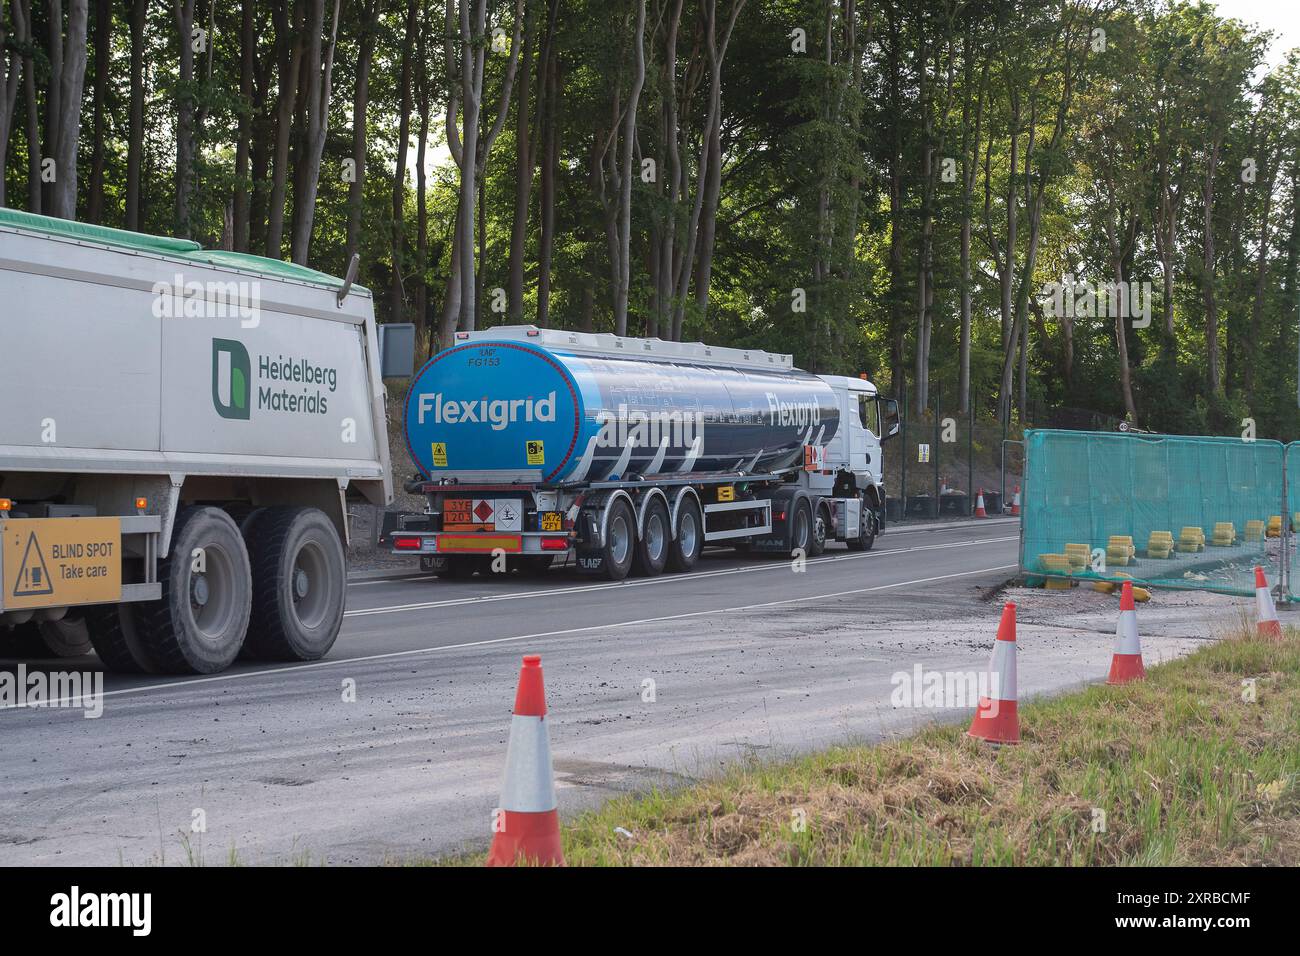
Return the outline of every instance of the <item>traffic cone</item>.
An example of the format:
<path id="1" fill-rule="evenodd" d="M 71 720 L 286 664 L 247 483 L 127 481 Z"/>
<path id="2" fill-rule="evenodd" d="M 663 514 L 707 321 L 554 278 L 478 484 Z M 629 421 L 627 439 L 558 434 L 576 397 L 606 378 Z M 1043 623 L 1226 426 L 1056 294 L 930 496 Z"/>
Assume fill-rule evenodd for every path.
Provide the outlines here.
<path id="1" fill-rule="evenodd" d="M 1132 583 L 1124 580 L 1121 595 L 1120 614 L 1116 630 L 1116 643 L 1107 683 L 1112 686 L 1146 678 L 1143 663 L 1137 626 Z"/>
<path id="2" fill-rule="evenodd" d="M 984 518 L 988 516 L 985 508 L 985 504 L 981 488 L 978 493 L 975 512 L 975 517 Z"/>
<path id="3" fill-rule="evenodd" d="M 494 834 L 487 862 L 487 866 L 511 866 L 521 863 L 536 865 L 564 865 L 552 765 L 546 721 L 545 695 L 540 655 L 523 656 L 511 726 L 500 806 L 494 819 Z"/>
<path id="4" fill-rule="evenodd" d="M 1282 631 L 1270 590 L 1262 566 L 1255 566 L 1255 579 L 1257 614 L 1257 633 L 1261 636 L 1267 637 L 1278 641 L 1282 640 Z"/>
<path id="5" fill-rule="evenodd" d="M 1016 671 L 1016 604 L 1007 601 L 1004 608 L 988 669 L 990 683 L 989 693 L 995 697 L 981 697 L 969 731 L 968 736 L 998 744 L 1018 744 L 1020 739 L 1017 706 Z"/>
<path id="6" fill-rule="evenodd" d="M 1010 514 L 1017 517 L 1020 513 L 1021 501 L 1019 484 L 1017 483 L 1015 487 L 1014 493 L 1011 505 Z"/>

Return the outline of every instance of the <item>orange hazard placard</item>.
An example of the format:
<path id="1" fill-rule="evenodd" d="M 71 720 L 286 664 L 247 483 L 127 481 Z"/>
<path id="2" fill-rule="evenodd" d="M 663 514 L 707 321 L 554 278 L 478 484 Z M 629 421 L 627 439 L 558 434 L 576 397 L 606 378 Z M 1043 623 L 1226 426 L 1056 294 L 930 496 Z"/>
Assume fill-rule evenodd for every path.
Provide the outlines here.
<path id="1" fill-rule="evenodd" d="M 114 602 L 121 598 L 121 526 L 118 518 L 51 518 L 47 519 L 14 519 L 0 522 L 0 580 L 0 607 L 7 610 Z"/>

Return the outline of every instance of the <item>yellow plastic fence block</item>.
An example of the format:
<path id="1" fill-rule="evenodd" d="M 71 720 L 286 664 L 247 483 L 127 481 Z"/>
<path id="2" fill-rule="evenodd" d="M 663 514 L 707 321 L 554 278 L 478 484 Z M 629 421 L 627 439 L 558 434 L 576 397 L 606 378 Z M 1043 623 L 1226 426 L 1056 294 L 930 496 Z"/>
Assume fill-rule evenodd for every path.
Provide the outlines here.
<path id="1" fill-rule="evenodd" d="M 1134 586 L 1132 592 L 1135 602 L 1143 603 L 1149 601 L 1151 597 L 1150 592 L 1145 588 Z"/>
<path id="2" fill-rule="evenodd" d="M 1244 540 L 1248 542 L 1258 542 L 1263 538 L 1265 529 L 1265 522 L 1262 520 L 1248 520 L 1245 525 Z"/>
<path id="3" fill-rule="evenodd" d="M 1202 528 L 1194 526 L 1186 526 L 1181 529 L 1177 548 L 1178 552 L 1187 553 L 1203 551 L 1205 547 L 1205 534 Z"/>
<path id="4" fill-rule="evenodd" d="M 1066 554 L 1051 553 L 1039 554 L 1039 565 L 1044 572 L 1067 573 L 1070 571 L 1070 563 Z"/>
<path id="5" fill-rule="evenodd" d="M 1073 587 L 1073 582 L 1064 579 L 1056 578 L 1048 578 L 1045 583 L 1045 588 L 1051 590 L 1067 590 Z"/>
<path id="6" fill-rule="evenodd" d="M 1292 523 L 1292 533 L 1300 531 L 1300 511 L 1293 514 Z"/>
<path id="7" fill-rule="evenodd" d="M 1235 525 L 1230 522 L 1217 522 L 1214 526 L 1212 538 L 1212 545 L 1219 547 L 1235 546 L 1236 542 L 1236 534 Z"/>
<path id="8" fill-rule="evenodd" d="M 1273 515 L 1268 519 L 1268 523 L 1266 531 L 1266 536 L 1271 538 L 1276 537 L 1280 537 L 1281 533 L 1281 515 Z"/>
<path id="9" fill-rule="evenodd" d="M 1066 543 L 1064 552 L 1072 571 L 1080 571 L 1089 567 L 1091 555 L 1091 547 L 1086 544 L 1076 544 Z"/>
<path id="10" fill-rule="evenodd" d="M 1151 531 L 1147 546 L 1147 557 L 1162 559 L 1170 559 L 1174 544 L 1172 533 L 1167 531 Z"/>

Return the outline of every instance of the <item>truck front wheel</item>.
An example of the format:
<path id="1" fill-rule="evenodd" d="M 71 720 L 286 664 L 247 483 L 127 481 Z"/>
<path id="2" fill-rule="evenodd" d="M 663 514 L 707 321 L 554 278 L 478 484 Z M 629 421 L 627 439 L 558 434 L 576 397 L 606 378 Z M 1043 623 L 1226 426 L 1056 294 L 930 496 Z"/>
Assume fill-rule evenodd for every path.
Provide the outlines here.
<path id="1" fill-rule="evenodd" d="M 344 551 L 335 526 L 323 512 L 314 508 L 269 508 L 252 527 L 249 542 L 252 566 L 252 609 L 246 648 L 251 657 L 267 660 L 307 661 L 321 658 L 332 648 L 341 626 L 345 603 L 346 575 Z"/>
<path id="2" fill-rule="evenodd" d="M 215 507 L 189 507 L 177 515 L 168 557 L 159 563 L 158 573 L 162 594 L 161 600 L 137 605 L 137 624 L 142 639 L 162 671 L 174 673 L 215 673 L 228 667 L 238 655 L 248 628 L 252 590 L 248 553 L 238 526 L 227 513 Z M 254 527 L 264 524 L 260 518 Z"/>
<path id="3" fill-rule="evenodd" d="M 870 551 L 874 544 L 876 532 L 875 516 L 865 500 L 863 501 L 860 516 L 858 537 L 845 542 L 849 550 L 858 551 Z"/>

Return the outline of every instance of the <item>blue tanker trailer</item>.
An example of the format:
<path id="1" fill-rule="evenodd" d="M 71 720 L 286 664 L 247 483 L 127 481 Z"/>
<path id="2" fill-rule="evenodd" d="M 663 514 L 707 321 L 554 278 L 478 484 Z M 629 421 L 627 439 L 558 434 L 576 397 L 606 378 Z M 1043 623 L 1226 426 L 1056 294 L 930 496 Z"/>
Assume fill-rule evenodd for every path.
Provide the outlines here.
<path id="1" fill-rule="evenodd" d="M 524 326 L 458 334 L 457 344 L 433 357 L 413 379 L 403 416 L 406 443 L 420 474 L 407 488 L 427 497 L 425 513 L 390 516 L 384 530 L 393 553 L 419 554 L 425 568 L 453 578 L 513 566 L 534 571 L 549 567 L 556 556 L 573 556 L 580 571 L 619 580 L 632 571 L 648 575 L 694 567 L 704 546 L 714 543 L 816 556 L 830 539 L 868 550 L 885 524 L 880 442 L 898 432 L 897 407 L 865 379 L 815 375 L 795 368 L 789 355 Z"/>

